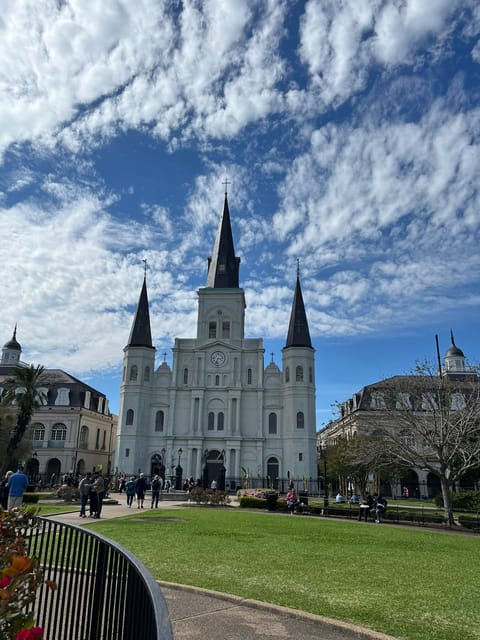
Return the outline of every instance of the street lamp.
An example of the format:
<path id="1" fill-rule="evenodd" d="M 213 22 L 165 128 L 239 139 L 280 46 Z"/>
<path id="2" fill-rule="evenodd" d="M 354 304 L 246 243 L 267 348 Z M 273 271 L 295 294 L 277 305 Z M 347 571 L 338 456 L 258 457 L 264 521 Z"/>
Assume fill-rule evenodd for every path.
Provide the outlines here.
<path id="1" fill-rule="evenodd" d="M 176 480 L 175 489 L 178 491 L 182 489 L 182 473 L 181 460 L 182 450 L 183 449 L 179 448 L 177 454 L 178 452 L 178 465 L 176 469 Z"/>

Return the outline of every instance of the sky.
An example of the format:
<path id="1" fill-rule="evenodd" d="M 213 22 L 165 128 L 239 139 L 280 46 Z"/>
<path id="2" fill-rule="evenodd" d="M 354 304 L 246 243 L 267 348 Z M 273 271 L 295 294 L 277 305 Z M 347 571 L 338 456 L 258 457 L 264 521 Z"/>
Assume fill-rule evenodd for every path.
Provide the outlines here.
<path id="1" fill-rule="evenodd" d="M 442 355 L 450 345 L 450 328 L 471 365 L 479 362 L 478 323 L 480 304 L 480 6 L 477 0 L 171 0 L 3 0 L 0 18 L 0 299 L 0 345 L 11 338 L 15 323 L 24 361 L 64 369 L 108 395 L 112 412 L 118 413 L 121 364 L 143 279 L 145 258 L 153 338 L 159 365 L 165 356 L 171 365 L 173 338 L 196 336 L 197 290 L 204 286 L 227 181 L 236 254 L 241 257 L 240 281 L 246 296 L 246 337 L 264 337 L 266 366 L 272 359 L 280 366 L 295 284 L 297 259 L 316 362 L 317 430 L 331 418 L 334 405 L 370 383 L 392 375 L 409 373 L 418 361 L 436 361 L 435 334 L 439 336 Z"/>

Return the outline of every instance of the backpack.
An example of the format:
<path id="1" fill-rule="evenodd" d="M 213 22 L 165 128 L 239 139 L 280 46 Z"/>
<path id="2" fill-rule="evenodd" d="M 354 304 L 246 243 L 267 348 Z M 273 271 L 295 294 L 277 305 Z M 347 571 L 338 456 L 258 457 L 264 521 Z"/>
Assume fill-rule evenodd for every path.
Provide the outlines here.
<path id="1" fill-rule="evenodd" d="M 159 490 L 160 488 L 160 481 L 157 479 L 152 481 L 151 486 L 152 490 Z"/>

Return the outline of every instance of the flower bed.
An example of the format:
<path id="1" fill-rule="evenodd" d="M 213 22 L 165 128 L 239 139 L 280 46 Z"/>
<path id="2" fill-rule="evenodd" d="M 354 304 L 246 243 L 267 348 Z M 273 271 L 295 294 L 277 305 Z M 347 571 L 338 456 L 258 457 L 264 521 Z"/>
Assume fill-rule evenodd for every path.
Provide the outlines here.
<path id="1" fill-rule="evenodd" d="M 29 557 L 24 538 L 35 524 L 36 510 L 31 508 L 22 510 L 0 511 L 0 640 L 38 640 L 43 638 L 43 629 L 35 626 L 32 609 L 38 588 L 42 583 L 42 574 L 37 558 Z M 55 584 L 46 582 L 51 588 L 55 588 Z"/>

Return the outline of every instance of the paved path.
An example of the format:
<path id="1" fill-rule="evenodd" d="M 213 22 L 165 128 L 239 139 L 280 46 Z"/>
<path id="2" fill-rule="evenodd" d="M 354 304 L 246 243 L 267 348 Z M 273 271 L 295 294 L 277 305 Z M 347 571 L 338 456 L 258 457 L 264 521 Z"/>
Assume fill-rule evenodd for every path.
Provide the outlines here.
<path id="1" fill-rule="evenodd" d="M 390 636 L 370 631 L 362 627 L 295 610 L 202 589 L 173 584 L 159 581 L 169 610 L 175 640 L 302 640 L 395 640 Z M 125 505 L 125 497 L 121 496 L 119 505 L 103 505 L 102 518 L 112 518 L 125 516 L 138 511 L 135 504 L 131 509 Z M 49 517 L 70 524 L 81 525 L 98 521 L 90 518 L 79 518 L 78 511 Z M 158 507 L 162 510 L 189 506 L 186 502 L 162 500 Z M 148 510 L 148 501 L 144 502 Z"/>

